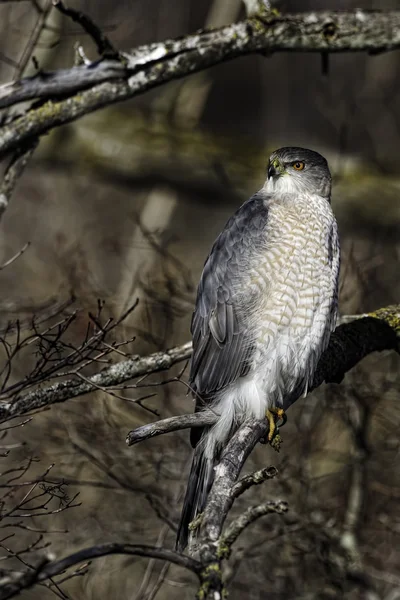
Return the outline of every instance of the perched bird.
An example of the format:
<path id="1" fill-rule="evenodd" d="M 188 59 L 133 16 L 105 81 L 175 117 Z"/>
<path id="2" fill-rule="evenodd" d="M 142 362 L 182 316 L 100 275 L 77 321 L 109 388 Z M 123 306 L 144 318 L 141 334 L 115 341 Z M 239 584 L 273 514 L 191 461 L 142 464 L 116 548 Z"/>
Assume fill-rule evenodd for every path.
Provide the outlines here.
<path id="1" fill-rule="evenodd" d="M 286 146 L 272 153 L 268 166 L 268 176 L 263 188 L 242 205 L 229 220 L 214 244 L 205 264 L 198 288 L 196 304 L 192 319 L 193 352 L 190 371 L 190 384 L 196 400 L 196 411 L 209 407 L 219 416 L 215 425 L 202 429 L 192 428 L 191 442 L 195 450 L 177 537 L 177 548 L 181 550 L 187 545 L 189 523 L 202 511 L 213 480 L 214 468 L 222 449 L 239 424 L 249 417 L 268 418 L 270 422 L 269 441 L 273 438 L 275 430 L 275 415 L 283 415 L 290 396 L 306 394 L 321 354 L 327 345 L 337 317 L 337 299 L 340 256 L 337 224 L 330 205 L 331 177 L 326 159 L 312 150 Z"/>

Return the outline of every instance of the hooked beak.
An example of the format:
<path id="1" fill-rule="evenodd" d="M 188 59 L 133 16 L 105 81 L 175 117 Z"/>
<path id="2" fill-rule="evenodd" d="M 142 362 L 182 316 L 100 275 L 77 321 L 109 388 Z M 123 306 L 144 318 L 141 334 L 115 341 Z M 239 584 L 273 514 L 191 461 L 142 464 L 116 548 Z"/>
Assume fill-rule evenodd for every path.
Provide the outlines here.
<path id="1" fill-rule="evenodd" d="M 269 179 L 278 175 L 281 175 L 283 171 L 282 166 L 278 160 L 279 159 L 275 159 L 274 161 L 269 163 L 268 170 L 268 179 Z"/>

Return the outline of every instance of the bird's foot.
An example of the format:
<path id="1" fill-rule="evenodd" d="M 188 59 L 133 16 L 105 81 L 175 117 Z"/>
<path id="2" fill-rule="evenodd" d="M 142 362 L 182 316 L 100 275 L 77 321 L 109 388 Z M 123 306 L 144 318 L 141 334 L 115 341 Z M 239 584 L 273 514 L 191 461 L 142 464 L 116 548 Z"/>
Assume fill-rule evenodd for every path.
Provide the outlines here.
<path id="1" fill-rule="evenodd" d="M 277 424 L 278 420 L 282 420 L 281 427 L 286 423 L 287 419 L 285 411 L 281 408 L 275 407 L 271 407 L 266 411 L 265 415 L 269 423 L 269 432 L 267 438 L 268 443 L 276 450 L 279 451 L 282 440 L 279 434 L 279 428 Z"/>
<path id="2" fill-rule="evenodd" d="M 284 442 L 279 434 L 280 433 L 276 433 L 272 440 L 270 442 L 271 447 L 277 452 L 281 451 L 280 450 L 281 444 Z"/>

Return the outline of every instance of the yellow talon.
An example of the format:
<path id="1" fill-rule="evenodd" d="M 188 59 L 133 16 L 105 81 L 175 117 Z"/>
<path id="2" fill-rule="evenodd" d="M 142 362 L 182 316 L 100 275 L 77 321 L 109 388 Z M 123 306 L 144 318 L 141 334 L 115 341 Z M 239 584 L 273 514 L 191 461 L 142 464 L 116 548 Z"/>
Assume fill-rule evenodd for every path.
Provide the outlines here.
<path id="1" fill-rule="evenodd" d="M 282 408 L 272 407 L 267 410 L 265 415 L 269 422 L 269 426 L 268 441 L 271 442 L 275 436 L 277 432 L 277 421 L 281 419 L 282 421 L 282 425 L 286 424 L 287 419 L 285 411 Z"/>

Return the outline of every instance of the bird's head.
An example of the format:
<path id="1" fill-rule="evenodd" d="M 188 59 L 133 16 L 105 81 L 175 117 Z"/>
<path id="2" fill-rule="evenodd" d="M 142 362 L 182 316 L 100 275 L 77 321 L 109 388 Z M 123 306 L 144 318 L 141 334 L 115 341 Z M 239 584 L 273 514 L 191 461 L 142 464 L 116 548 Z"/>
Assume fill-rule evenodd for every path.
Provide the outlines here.
<path id="1" fill-rule="evenodd" d="M 267 193 L 294 193 L 305 192 L 322 196 L 329 199 L 331 190 L 331 177 L 327 162 L 323 156 L 316 152 L 308 149 L 296 147 L 284 147 L 273 152 L 270 157 L 268 165 L 268 177 L 265 186 Z"/>

